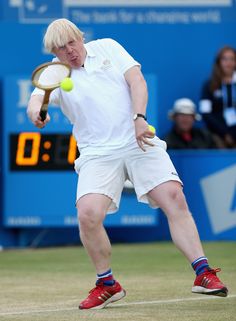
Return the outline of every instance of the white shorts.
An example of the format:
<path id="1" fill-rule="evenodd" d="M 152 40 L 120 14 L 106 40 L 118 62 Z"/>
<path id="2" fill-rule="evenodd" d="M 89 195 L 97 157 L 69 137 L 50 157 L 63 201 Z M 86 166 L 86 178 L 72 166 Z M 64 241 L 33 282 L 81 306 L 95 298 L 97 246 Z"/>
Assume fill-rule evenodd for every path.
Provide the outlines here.
<path id="1" fill-rule="evenodd" d="M 166 151 L 166 143 L 155 136 L 151 141 L 155 146 L 145 145 L 146 152 L 142 151 L 138 145 L 123 149 L 109 155 L 89 156 L 79 157 L 75 163 L 75 170 L 79 175 L 77 189 L 77 201 L 84 195 L 92 193 L 102 194 L 108 196 L 112 201 L 109 208 L 108 213 L 112 213 L 118 211 L 122 191 L 126 180 L 129 179 L 133 185 L 139 202 L 147 203 L 153 208 L 158 208 L 158 204 L 148 197 L 147 193 L 157 186 L 168 181 L 177 181 L 182 183 L 170 158 Z"/>

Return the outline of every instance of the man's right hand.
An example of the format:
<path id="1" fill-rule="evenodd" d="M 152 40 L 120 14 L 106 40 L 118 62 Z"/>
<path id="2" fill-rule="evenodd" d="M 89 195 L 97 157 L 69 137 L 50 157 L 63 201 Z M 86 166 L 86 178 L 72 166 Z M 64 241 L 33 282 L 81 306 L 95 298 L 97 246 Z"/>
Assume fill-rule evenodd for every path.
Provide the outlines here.
<path id="1" fill-rule="evenodd" d="M 28 117 L 31 121 L 36 127 L 41 129 L 42 128 L 50 121 L 50 116 L 47 114 L 46 118 L 43 122 L 40 116 L 40 109 L 42 105 L 44 96 L 42 95 L 32 95 L 30 99 L 28 104 L 27 113 Z"/>
<path id="2" fill-rule="evenodd" d="M 39 112 L 33 112 L 29 117 L 32 122 L 36 127 L 41 129 L 42 127 L 43 129 L 50 120 L 50 117 L 48 113 L 46 117 L 47 118 L 43 121 L 42 122 L 41 117 L 40 118 Z"/>

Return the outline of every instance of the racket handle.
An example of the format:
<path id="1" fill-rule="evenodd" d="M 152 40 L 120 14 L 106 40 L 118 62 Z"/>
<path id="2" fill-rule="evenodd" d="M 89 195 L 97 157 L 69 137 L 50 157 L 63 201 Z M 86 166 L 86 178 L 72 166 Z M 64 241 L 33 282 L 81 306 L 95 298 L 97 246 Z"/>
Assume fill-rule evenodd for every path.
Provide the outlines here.
<path id="1" fill-rule="evenodd" d="M 40 110 L 39 116 L 40 115 L 42 121 L 44 121 L 46 118 L 47 114 L 47 110 Z"/>
<path id="2" fill-rule="evenodd" d="M 43 121 L 46 119 L 48 108 L 49 98 L 52 90 L 50 89 L 51 90 L 46 90 L 45 93 L 42 104 L 40 110 L 39 114 L 41 118 L 42 122 Z"/>

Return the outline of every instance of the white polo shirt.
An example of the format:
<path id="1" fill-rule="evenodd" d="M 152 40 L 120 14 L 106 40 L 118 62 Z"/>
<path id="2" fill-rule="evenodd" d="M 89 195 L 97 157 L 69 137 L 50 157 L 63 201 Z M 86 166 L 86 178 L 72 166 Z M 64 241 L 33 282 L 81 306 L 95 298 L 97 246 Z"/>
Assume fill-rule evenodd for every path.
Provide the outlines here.
<path id="1" fill-rule="evenodd" d="M 129 87 L 124 77 L 124 73 L 132 67 L 138 64 L 127 52 L 122 46 L 112 39 L 102 39 L 87 43 L 85 46 L 87 53 L 84 68 L 73 69 L 71 75 L 74 85 L 72 92 L 66 92 L 60 89 L 54 90 L 50 97 L 50 102 L 60 105 L 63 112 L 73 125 L 73 134 L 76 139 L 79 150 L 82 155 L 102 155 L 111 153 L 120 148 L 136 143 L 133 119 L 133 112 Z M 31 95 L 41 93 L 40 89 L 35 89 Z"/>

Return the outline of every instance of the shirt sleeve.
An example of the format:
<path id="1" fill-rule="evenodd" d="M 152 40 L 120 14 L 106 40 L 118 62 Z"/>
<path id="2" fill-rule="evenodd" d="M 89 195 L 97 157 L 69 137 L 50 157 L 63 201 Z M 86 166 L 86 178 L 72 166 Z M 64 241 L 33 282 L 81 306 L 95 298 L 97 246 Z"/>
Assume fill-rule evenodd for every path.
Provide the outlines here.
<path id="1" fill-rule="evenodd" d="M 56 105 L 58 106 L 60 102 L 59 95 L 59 89 L 55 89 L 51 92 L 49 100 L 50 105 L 51 104 Z M 31 94 L 31 96 L 36 95 L 40 95 L 44 96 L 45 93 L 44 90 L 37 88 L 35 88 Z"/>
<path id="2" fill-rule="evenodd" d="M 106 48 L 112 60 L 112 61 L 116 66 L 123 74 L 129 69 L 134 66 L 142 66 L 116 41 L 112 39 L 108 38 L 107 39 L 103 39 L 103 44 Z"/>

